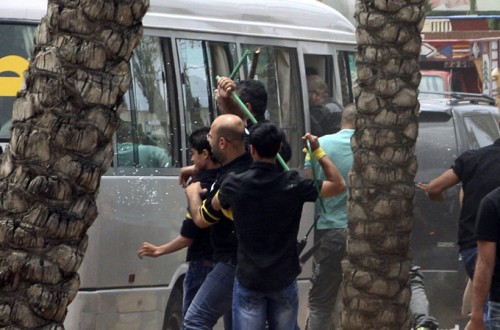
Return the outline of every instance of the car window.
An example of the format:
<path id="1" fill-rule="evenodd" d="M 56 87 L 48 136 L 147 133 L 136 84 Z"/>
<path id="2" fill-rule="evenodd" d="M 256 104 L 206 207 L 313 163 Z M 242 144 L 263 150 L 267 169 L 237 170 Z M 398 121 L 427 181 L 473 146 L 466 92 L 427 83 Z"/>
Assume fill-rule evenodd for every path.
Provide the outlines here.
<path id="1" fill-rule="evenodd" d="M 419 97 L 422 98 L 432 98 L 443 97 L 439 94 L 432 94 L 433 91 L 440 93 L 448 92 L 445 86 L 445 81 L 443 77 L 436 75 L 422 75 L 419 87 L 420 94 Z"/>
<path id="2" fill-rule="evenodd" d="M 492 119 L 492 115 L 476 115 L 472 116 L 464 116 L 463 120 L 467 135 L 467 141 L 469 149 L 475 149 L 490 145 L 497 139 L 499 138 L 498 126 L 496 120 Z"/>
<path id="3" fill-rule="evenodd" d="M 419 133 L 416 145 L 416 153 L 419 169 L 417 173 L 416 181 L 427 182 L 436 177 L 451 166 L 453 161 L 457 156 L 457 148 L 456 137 L 452 118 L 447 113 L 428 113 L 422 112 L 419 117 Z"/>

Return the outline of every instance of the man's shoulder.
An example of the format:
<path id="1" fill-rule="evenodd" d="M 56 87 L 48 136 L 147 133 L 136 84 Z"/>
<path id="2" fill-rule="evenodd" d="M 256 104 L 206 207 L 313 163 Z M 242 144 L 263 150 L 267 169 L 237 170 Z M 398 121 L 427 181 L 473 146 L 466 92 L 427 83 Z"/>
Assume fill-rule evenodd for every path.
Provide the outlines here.
<path id="1" fill-rule="evenodd" d="M 251 165 L 253 160 L 249 152 L 245 152 L 245 153 L 241 155 L 234 159 L 226 165 L 221 168 L 221 172 L 225 174 L 235 172 L 239 173 L 240 172 L 246 171 Z"/>
<path id="2" fill-rule="evenodd" d="M 488 193 L 484 198 L 486 201 L 486 199 L 490 201 L 494 204 L 500 208 L 500 187 L 497 187 L 497 188 Z"/>
<path id="3" fill-rule="evenodd" d="M 290 171 L 283 172 L 279 174 L 279 181 L 282 185 L 286 185 L 289 187 L 296 186 L 300 186 L 300 184 L 309 183 L 315 181 L 302 176 L 298 171 L 294 170 L 288 170 Z"/>
<path id="4" fill-rule="evenodd" d="M 201 183 L 202 187 L 211 186 L 216 179 L 219 172 L 219 171 L 218 167 L 217 169 L 208 169 L 200 170 L 196 175 L 195 179 Z"/>
<path id="5" fill-rule="evenodd" d="M 353 134 L 354 130 L 348 129 L 350 130 L 344 129 L 336 133 L 324 135 L 318 138 L 321 146 L 321 143 L 350 143 L 350 139 Z"/>
<path id="6" fill-rule="evenodd" d="M 496 159 L 500 160 L 500 145 L 495 144 L 490 145 L 475 149 L 468 150 L 462 153 L 457 159 L 458 162 L 463 162 L 472 161 L 474 162 L 480 159 Z M 500 167 L 500 161 L 499 164 Z"/>
<path id="7" fill-rule="evenodd" d="M 339 103 L 336 101 L 332 99 L 327 99 L 323 105 L 331 112 L 342 112 L 343 110 L 343 106 Z"/>

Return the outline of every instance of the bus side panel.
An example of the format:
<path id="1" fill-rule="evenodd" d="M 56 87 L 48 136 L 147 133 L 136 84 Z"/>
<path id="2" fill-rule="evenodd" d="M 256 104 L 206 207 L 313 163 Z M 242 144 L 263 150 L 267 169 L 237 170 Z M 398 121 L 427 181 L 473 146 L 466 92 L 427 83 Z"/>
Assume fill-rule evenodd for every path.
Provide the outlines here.
<path id="1" fill-rule="evenodd" d="M 299 305 L 298 324 L 301 329 L 304 329 L 307 318 L 308 310 L 308 294 L 310 286 L 310 277 L 312 276 L 313 258 L 310 258 L 302 267 L 302 272 L 298 275 Z M 305 203 L 303 209 L 300 226 L 298 240 L 303 239 L 313 224 L 314 218 L 314 203 Z M 302 254 L 308 251 L 314 244 L 314 230 L 312 230 L 307 239 L 307 244 Z"/>
<path id="2" fill-rule="evenodd" d="M 66 318 L 65 325 L 67 329 L 77 330 L 98 329 L 119 329 L 156 330 L 161 329 L 163 322 L 166 299 L 169 296 L 170 290 L 166 288 L 143 288 L 139 289 L 105 290 L 90 292 L 80 291 L 75 299 L 68 308 L 68 314 Z"/>
<path id="3" fill-rule="evenodd" d="M 120 324 L 124 319 L 131 318 L 128 329 L 157 329 L 161 327 L 164 312 L 171 286 L 176 283 L 168 283 L 185 273 L 185 251 L 180 251 L 168 256 L 138 259 L 137 251 L 142 242 L 147 241 L 156 245 L 160 245 L 171 240 L 177 236 L 186 213 L 186 200 L 183 189 L 177 183 L 177 177 L 167 177 L 139 176 L 135 177 L 105 176 L 102 180 L 98 201 L 99 216 L 89 231 L 89 244 L 83 263 L 79 270 L 81 286 L 78 296 L 70 306 L 66 321 L 68 325 L 77 324 L 82 329 L 109 329 L 111 324 Z M 79 329 L 71 325 L 70 329 Z"/>

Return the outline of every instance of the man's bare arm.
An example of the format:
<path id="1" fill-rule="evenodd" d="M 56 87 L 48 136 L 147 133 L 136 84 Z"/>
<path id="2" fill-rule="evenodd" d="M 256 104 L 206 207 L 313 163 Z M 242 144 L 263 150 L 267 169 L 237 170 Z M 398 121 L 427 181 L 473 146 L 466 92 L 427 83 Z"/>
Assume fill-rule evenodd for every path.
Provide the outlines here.
<path id="1" fill-rule="evenodd" d="M 335 165 L 321 148 L 319 144 L 318 137 L 311 134 L 307 132 L 303 139 L 308 140 L 310 144 L 312 152 L 312 156 L 317 159 L 319 163 L 323 170 L 324 176 L 325 174 L 325 179 L 320 190 L 321 196 L 325 197 L 329 197 L 337 195 L 345 191 L 346 187 L 345 181 Z"/>
<path id="2" fill-rule="evenodd" d="M 419 182 L 416 186 L 421 190 L 425 192 L 431 200 L 438 201 L 442 201 L 446 200 L 444 193 L 447 189 L 459 183 L 460 180 L 451 168 L 436 178 L 432 180 L 427 184 Z"/>
<path id="3" fill-rule="evenodd" d="M 189 214 L 190 212 L 192 219 L 197 226 L 201 228 L 206 228 L 210 226 L 210 224 L 204 221 L 200 213 L 200 209 L 202 205 L 201 193 L 207 190 L 202 189 L 200 182 L 195 182 L 186 187 L 185 192 L 187 197 Z"/>
<path id="4" fill-rule="evenodd" d="M 478 243 L 478 256 L 474 274 L 472 293 L 472 301 L 471 318 L 466 328 L 470 330 L 477 329 L 485 329 L 483 319 L 485 302 L 486 303 L 491 284 L 493 272 L 495 266 L 496 252 L 496 242 L 483 241 L 479 240 Z"/>

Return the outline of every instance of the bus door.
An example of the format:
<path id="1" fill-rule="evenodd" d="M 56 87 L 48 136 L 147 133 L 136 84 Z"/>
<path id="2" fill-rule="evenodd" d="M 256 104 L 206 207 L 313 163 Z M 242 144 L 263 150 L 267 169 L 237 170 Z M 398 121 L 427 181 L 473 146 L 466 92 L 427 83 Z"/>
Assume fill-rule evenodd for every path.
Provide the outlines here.
<path id="1" fill-rule="evenodd" d="M 259 52 L 259 56 L 256 59 L 255 69 L 251 74 L 253 78 L 262 81 L 266 88 L 268 94 L 267 119 L 271 122 L 281 127 L 284 131 L 290 144 L 292 152 L 292 157 L 288 164 L 291 167 L 301 167 L 303 162 L 302 145 L 301 137 L 304 133 L 304 124 L 302 108 L 302 95 L 300 87 L 300 75 L 297 51 L 295 48 L 246 43 L 241 45 L 242 52 L 249 51 L 249 58 L 248 65 L 244 68 L 245 78 L 249 77 L 255 52 Z"/>
<path id="2" fill-rule="evenodd" d="M 214 89 L 217 87 L 216 76 L 229 76 L 230 72 L 237 61 L 237 52 L 235 43 L 178 38 L 176 42 L 177 55 L 179 60 L 179 68 L 182 92 L 182 97 L 184 112 L 182 115 L 182 119 L 185 126 L 185 138 L 193 131 L 204 126 L 210 126 L 217 114 L 214 96 Z"/>
<path id="3" fill-rule="evenodd" d="M 354 53 L 344 51 L 337 51 L 330 54 L 304 54 L 304 63 L 305 69 L 309 111 L 309 128 L 313 134 L 321 135 L 334 133 L 340 129 L 340 115 L 334 116 L 335 120 L 320 116 L 321 109 L 327 112 L 338 112 L 343 110 L 346 105 L 353 102 L 353 96 L 352 83 L 355 78 Z"/>
<path id="4" fill-rule="evenodd" d="M 333 98 L 344 106 L 354 101 L 353 90 L 353 85 L 357 77 L 356 69 L 355 65 L 354 52 L 350 51 L 332 51 L 332 54 L 304 54 L 304 61 L 306 76 L 313 75 L 313 74 L 321 76 L 328 87 L 328 96 Z"/>

